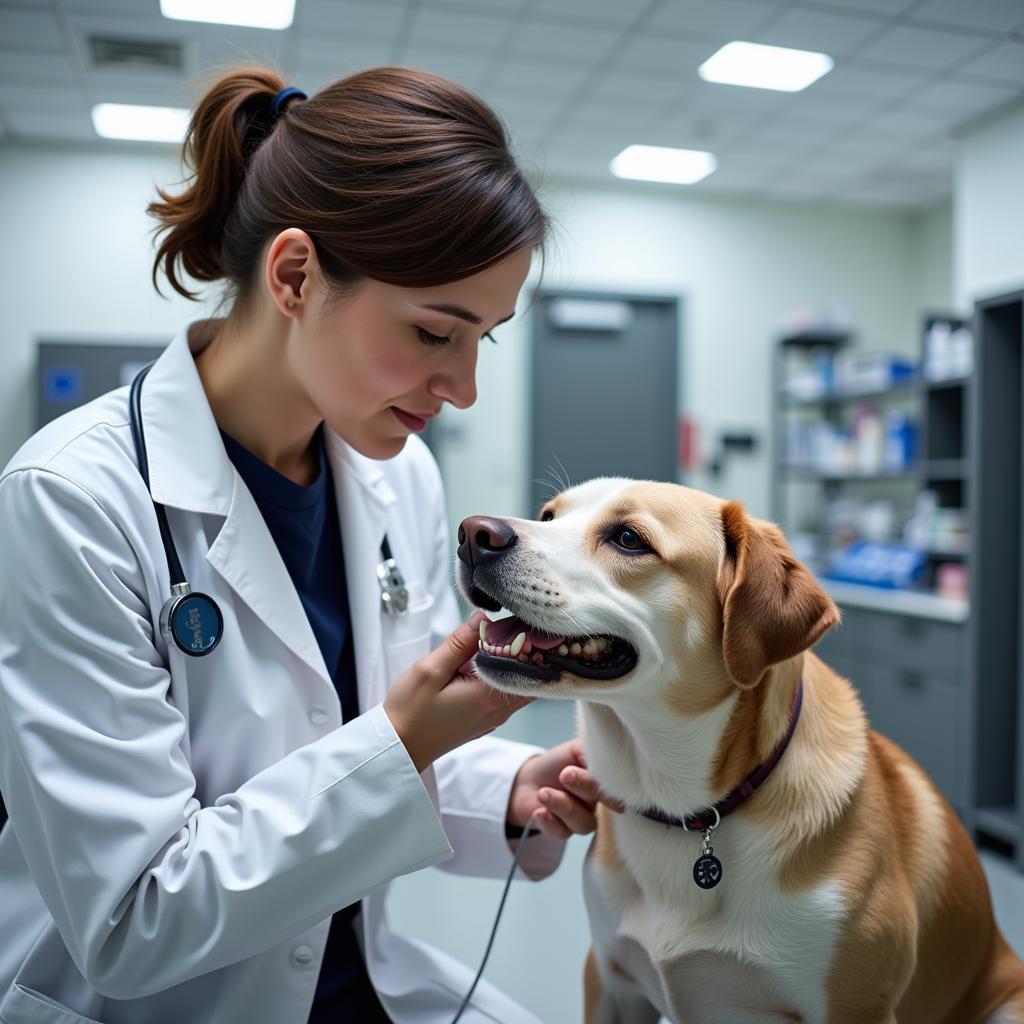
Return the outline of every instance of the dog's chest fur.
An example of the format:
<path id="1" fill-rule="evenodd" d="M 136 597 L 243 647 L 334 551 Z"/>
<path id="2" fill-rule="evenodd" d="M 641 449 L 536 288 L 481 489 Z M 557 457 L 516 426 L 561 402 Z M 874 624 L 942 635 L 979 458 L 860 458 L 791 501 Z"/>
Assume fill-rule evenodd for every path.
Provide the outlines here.
<path id="1" fill-rule="evenodd" d="M 584 870 L 585 894 L 596 953 L 625 988 L 640 986 L 648 1000 L 670 1020 L 692 1024 L 757 1024 L 786 1021 L 824 1022 L 827 1011 L 825 984 L 844 912 L 839 886 L 831 883 L 795 895 L 781 891 L 763 831 L 736 815 L 725 819 L 713 835 L 714 853 L 723 863 L 723 880 L 714 890 L 701 890 L 692 879 L 692 866 L 701 852 L 701 837 L 627 813 L 614 816 L 615 841 L 624 867 L 610 870 L 599 863 L 592 846 Z"/>

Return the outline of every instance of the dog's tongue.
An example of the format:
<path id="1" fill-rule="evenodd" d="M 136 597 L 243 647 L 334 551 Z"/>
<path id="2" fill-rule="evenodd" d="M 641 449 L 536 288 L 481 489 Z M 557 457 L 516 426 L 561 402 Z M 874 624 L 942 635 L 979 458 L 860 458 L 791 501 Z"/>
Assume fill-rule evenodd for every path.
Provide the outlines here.
<path id="1" fill-rule="evenodd" d="M 552 649 L 567 640 L 564 636 L 551 634 L 535 629 L 514 616 L 510 616 L 499 620 L 488 622 L 486 629 L 487 642 L 496 646 L 504 646 L 510 644 L 519 633 L 525 632 L 527 641 L 535 648 L 546 650 Z"/>

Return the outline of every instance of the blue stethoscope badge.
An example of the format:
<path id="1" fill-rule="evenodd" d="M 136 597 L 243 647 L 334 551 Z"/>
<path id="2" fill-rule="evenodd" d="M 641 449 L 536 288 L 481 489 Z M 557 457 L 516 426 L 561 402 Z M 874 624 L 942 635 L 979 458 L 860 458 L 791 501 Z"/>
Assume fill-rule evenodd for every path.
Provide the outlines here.
<path id="1" fill-rule="evenodd" d="M 192 656 L 202 656 L 211 653 L 219 643 L 223 630 L 223 617 L 215 601 L 206 594 L 191 591 L 186 584 L 171 589 L 182 592 L 172 594 L 162 609 L 160 625 L 161 631 L 168 643 L 172 643 L 185 653 Z"/>

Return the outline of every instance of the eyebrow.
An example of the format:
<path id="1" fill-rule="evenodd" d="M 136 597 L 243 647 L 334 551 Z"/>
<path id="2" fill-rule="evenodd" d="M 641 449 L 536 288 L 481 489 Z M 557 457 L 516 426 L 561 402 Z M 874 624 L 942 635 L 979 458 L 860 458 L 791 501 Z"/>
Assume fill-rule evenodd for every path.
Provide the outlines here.
<path id="1" fill-rule="evenodd" d="M 422 308 L 431 310 L 454 316 L 475 325 L 479 325 L 483 322 L 481 318 L 473 313 L 457 305 L 445 304 L 433 305 L 435 304 L 424 304 Z M 514 317 L 515 311 L 497 322 L 495 326 L 499 325 L 506 322 Z"/>

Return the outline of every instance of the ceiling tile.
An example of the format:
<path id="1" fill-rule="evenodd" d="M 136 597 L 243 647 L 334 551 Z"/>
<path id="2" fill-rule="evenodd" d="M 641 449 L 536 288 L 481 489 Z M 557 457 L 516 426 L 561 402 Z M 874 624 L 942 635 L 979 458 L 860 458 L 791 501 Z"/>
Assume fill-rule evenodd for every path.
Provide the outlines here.
<path id="1" fill-rule="evenodd" d="M 610 54 L 619 37 L 619 33 L 610 29 L 571 25 L 540 21 L 535 18 L 524 23 L 512 43 L 510 57 L 529 62 L 542 62 L 559 61 L 571 65 L 583 67 L 592 67 Z"/>
<path id="2" fill-rule="evenodd" d="M 655 11 L 647 23 L 647 30 L 666 30 L 687 34 L 718 37 L 725 36 L 731 39 L 743 39 L 772 21 L 776 15 L 776 8 L 757 0 L 714 0 L 713 4 L 702 0 L 670 0 Z"/>
<path id="3" fill-rule="evenodd" d="M 625 74 L 620 72 L 606 72 L 587 90 L 587 100 L 600 105 L 604 105 L 611 109 L 624 109 L 639 117 L 648 116 L 659 110 L 664 99 L 664 88 L 659 88 L 659 83 L 649 78 Z"/>
<path id="4" fill-rule="evenodd" d="M 489 62 L 485 57 L 459 53 L 441 52 L 425 47 L 407 47 L 402 54 L 400 62 L 404 65 L 429 71 L 459 83 L 473 90 L 488 70 Z"/>
<path id="5" fill-rule="evenodd" d="M 140 15 L 155 17 L 162 17 L 160 9 L 160 0 L 54 0 L 55 6 L 59 9 L 69 12 L 97 15 L 104 14 L 127 15 L 133 17 Z"/>
<path id="6" fill-rule="evenodd" d="M 985 47 L 985 42 L 978 37 L 953 30 L 928 29 L 906 25 L 896 25 L 888 30 L 882 37 L 869 43 L 857 51 L 857 57 L 863 60 L 882 61 L 909 68 L 948 69 L 966 60 Z"/>
<path id="7" fill-rule="evenodd" d="M 384 39 L 362 39 L 352 36 L 329 35 L 325 33 L 318 36 L 301 34 L 296 41 L 295 50 L 297 65 L 296 80 L 306 83 L 320 77 L 322 85 L 351 73 L 355 70 L 391 63 L 392 42 Z"/>
<path id="8" fill-rule="evenodd" d="M 983 29 L 1001 33 L 1013 30 L 1024 24 L 1024 7 L 1019 0 L 970 0 L 969 4 L 961 0 L 926 0 L 922 5 L 914 8 L 911 15 L 913 21 L 931 21 L 975 30 Z"/>
<path id="9" fill-rule="evenodd" d="M 1015 39 L 1006 39 L 976 58 L 959 66 L 956 70 L 960 73 L 1011 85 L 1024 89 L 1024 35 Z"/>
<path id="10" fill-rule="evenodd" d="M 37 83 L 11 82 L 4 85 L 3 93 L 0 99 L 9 109 L 34 112 L 39 111 L 49 111 L 54 113 L 65 111 L 76 113 L 87 111 L 87 100 L 76 83 Z"/>
<path id="11" fill-rule="evenodd" d="M 294 27 L 304 33 L 316 33 L 323 31 L 354 34 L 362 38 L 392 39 L 402 26 L 407 7 L 406 0 L 369 2 L 353 2 L 349 0 L 299 0 L 296 6 Z"/>
<path id="12" fill-rule="evenodd" d="M 432 9 L 418 9 L 412 22 L 408 45 L 422 49 L 429 47 L 444 51 L 457 51 L 469 57 L 487 56 L 502 43 L 513 23 L 513 18 L 495 13 L 474 13 Z"/>
<path id="13" fill-rule="evenodd" d="M 6 48 L 17 48 L 56 49 L 64 45 L 56 15 L 50 10 L 31 10 L 23 8 L 0 8 L 0 38 Z"/>
<path id="14" fill-rule="evenodd" d="M 635 73 L 653 76 L 672 75 L 677 81 L 698 80 L 697 69 L 717 48 L 716 44 L 675 36 L 638 33 L 627 38 L 617 50 L 614 57 L 614 66 Z"/>
<path id="15" fill-rule="evenodd" d="M 880 18 L 856 16 L 839 11 L 831 12 L 791 8 L 768 26 L 748 37 L 751 41 L 772 45 L 823 52 L 834 58 L 846 56 L 871 37 L 883 30 L 885 22 Z"/>
<path id="16" fill-rule="evenodd" d="M 800 6 L 844 11 L 856 14 L 870 12 L 889 17 L 895 17 L 901 15 L 920 0 L 797 0 Z"/>
<path id="17" fill-rule="evenodd" d="M 534 9 L 534 13 L 539 17 L 570 21 L 575 24 L 592 25 L 604 24 L 616 27 L 624 27 L 643 15 L 645 7 L 652 6 L 650 0 L 627 2 L 620 0 L 543 0 L 542 4 Z"/>
<path id="18" fill-rule="evenodd" d="M 504 62 L 494 75 L 486 84 L 486 90 L 505 95 L 546 96 L 559 103 L 579 88 L 589 78 L 589 69 L 552 62 L 545 64 L 532 64 L 509 60 Z"/>
<path id="19" fill-rule="evenodd" d="M 417 0 L 418 6 L 422 8 L 477 12 L 484 10 L 506 15 L 514 15 L 531 5 L 532 0 Z M 388 0 L 388 2 L 407 2 L 407 0 Z M 334 0 L 326 0 L 327 3 Z"/>
<path id="20" fill-rule="evenodd" d="M 75 80 L 73 66 L 63 51 L 44 51 L 36 49 L 14 49 L 0 48 L 0 81 L 12 81 L 26 83 L 39 82 L 57 85 L 73 85 Z"/>
<path id="21" fill-rule="evenodd" d="M 851 59 L 839 63 L 827 74 L 801 93 L 793 94 L 796 100 L 806 97 L 811 103 L 834 98 L 857 100 L 870 99 L 888 102 L 899 99 L 910 94 L 929 77 L 925 72 L 912 69 L 904 71 L 865 67 Z"/>
<path id="22" fill-rule="evenodd" d="M 1020 90 L 1012 87 L 965 81 L 951 74 L 915 93 L 907 102 L 907 107 L 946 110 L 963 119 L 976 116 L 997 108 L 1019 96 Z"/>

